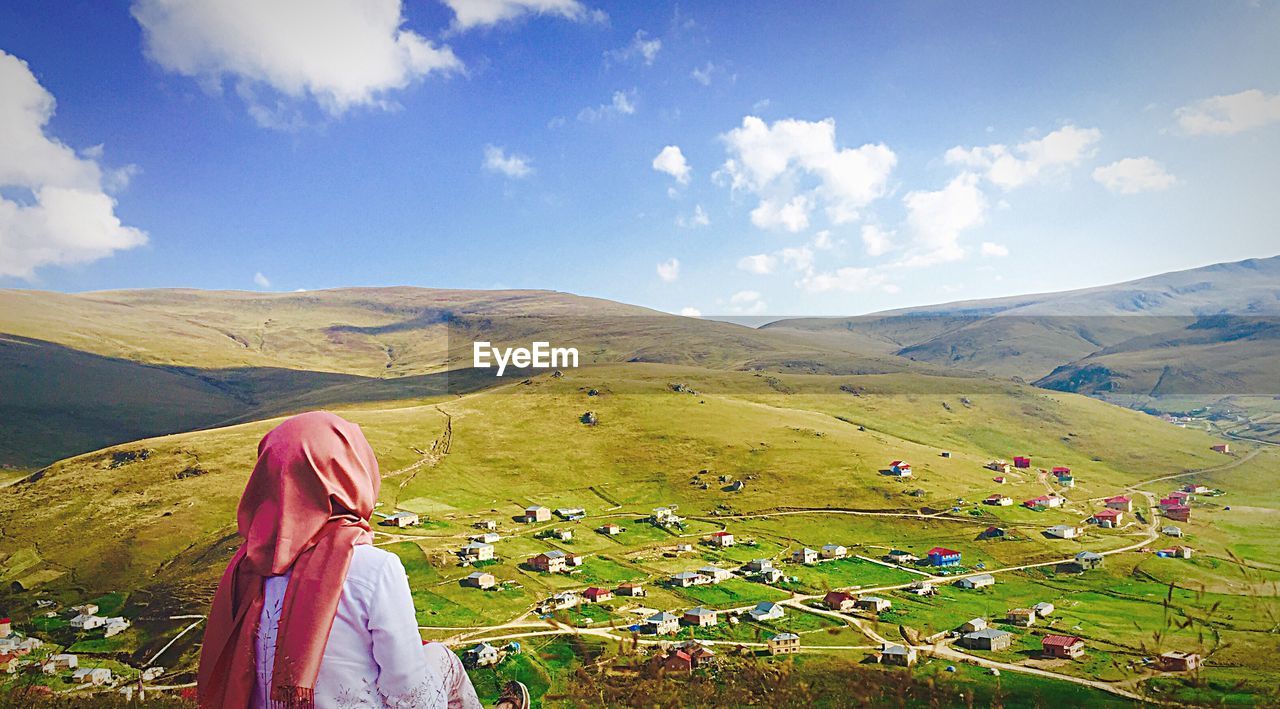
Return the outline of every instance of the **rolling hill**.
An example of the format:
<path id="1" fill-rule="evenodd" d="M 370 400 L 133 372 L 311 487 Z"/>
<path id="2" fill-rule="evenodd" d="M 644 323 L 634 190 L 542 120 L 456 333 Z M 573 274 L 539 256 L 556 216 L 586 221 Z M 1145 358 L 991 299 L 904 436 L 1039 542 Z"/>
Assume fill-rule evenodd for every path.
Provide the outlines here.
<path id="1" fill-rule="evenodd" d="M 549 291 L 464 291 L 412 288 L 355 288 L 286 294 L 176 290 L 118 291 L 74 295 L 32 291 L 0 291 L 0 413 L 8 423 L 0 433 L 0 465 L 36 467 L 66 456 L 137 438 L 272 417 L 288 412 L 333 405 L 379 402 L 420 402 L 499 383 L 491 373 L 470 371 L 473 341 L 488 340 L 499 346 L 527 346 L 536 339 L 578 348 L 581 364 L 632 361 L 662 362 L 734 369 L 769 367 L 787 370 L 856 373 L 930 369 L 893 356 L 867 355 L 841 347 L 815 344 L 795 335 L 669 315 L 644 308 Z"/>

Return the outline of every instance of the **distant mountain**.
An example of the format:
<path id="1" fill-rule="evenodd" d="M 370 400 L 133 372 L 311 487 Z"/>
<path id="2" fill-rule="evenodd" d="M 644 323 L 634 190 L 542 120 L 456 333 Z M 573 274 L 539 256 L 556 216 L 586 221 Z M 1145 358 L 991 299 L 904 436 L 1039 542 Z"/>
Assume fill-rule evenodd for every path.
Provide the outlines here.
<path id="1" fill-rule="evenodd" d="M 1185 331 L 1207 317 L 1227 314 L 1244 317 L 1280 316 L 1280 256 L 1221 264 L 1149 277 L 1119 284 L 1064 292 L 968 301 L 888 311 L 860 317 L 789 319 L 768 324 L 765 329 L 805 333 L 824 343 L 861 347 L 864 351 L 891 354 L 935 364 L 1030 380 L 1044 378 L 1060 367 L 1131 341 L 1151 349 L 1167 338 L 1170 346 L 1193 341 L 1200 343 L 1218 328 L 1204 327 L 1188 341 Z"/>

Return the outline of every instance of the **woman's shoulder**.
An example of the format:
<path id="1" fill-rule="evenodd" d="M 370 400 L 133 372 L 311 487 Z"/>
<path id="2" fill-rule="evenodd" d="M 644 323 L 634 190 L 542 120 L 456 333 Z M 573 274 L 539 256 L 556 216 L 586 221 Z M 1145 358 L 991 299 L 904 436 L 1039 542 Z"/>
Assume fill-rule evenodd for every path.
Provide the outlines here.
<path id="1" fill-rule="evenodd" d="M 386 575 L 395 572 L 404 575 L 403 566 L 398 556 L 390 552 L 368 544 L 355 545 L 347 577 L 348 581 L 370 587 L 377 586 L 379 581 Z"/>

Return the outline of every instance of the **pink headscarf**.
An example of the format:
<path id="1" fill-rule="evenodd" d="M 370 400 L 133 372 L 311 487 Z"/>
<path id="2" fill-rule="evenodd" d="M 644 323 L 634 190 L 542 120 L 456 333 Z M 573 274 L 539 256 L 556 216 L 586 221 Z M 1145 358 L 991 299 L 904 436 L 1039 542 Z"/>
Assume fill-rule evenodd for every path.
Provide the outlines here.
<path id="1" fill-rule="evenodd" d="M 237 709 L 250 706 L 256 681 L 255 640 L 263 602 L 263 579 L 292 571 L 280 615 L 270 698 L 272 708 L 289 709 L 314 707 L 314 686 L 355 545 L 372 542 L 369 520 L 379 492 L 380 476 L 374 453 L 358 426 L 328 412 L 311 412 L 289 418 L 267 434 L 258 445 L 258 459 L 242 496 L 237 515 L 239 532 L 245 541 L 228 565 L 213 600 L 202 647 L 198 679 L 200 707 Z"/>

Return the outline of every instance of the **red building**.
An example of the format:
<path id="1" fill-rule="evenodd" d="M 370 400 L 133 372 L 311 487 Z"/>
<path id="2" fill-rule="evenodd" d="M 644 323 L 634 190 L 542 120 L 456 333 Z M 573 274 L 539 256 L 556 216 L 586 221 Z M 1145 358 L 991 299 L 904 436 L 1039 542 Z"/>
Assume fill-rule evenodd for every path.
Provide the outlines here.
<path id="1" fill-rule="evenodd" d="M 1015 468 L 1021 468 L 1025 469 L 1031 467 L 1031 458 L 1024 456 L 1015 456 L 1013 460 Z"/>
<path id="2" fill-rule="evenodd" d="M 1184 522 L 1189 521 L 1190 511 L 1190 507 L 1180 504 L 1167 507 L 1164 512 L 1165 516 L 1170 519 Z"/>
<path id="3" fill-rule="evenodd" d="M 1063 659 L 1074 659 L 1080 657 L 1084 654 L 1084 640 L 1078 637 L 1072 636 L 1054 635 L 1046 635 L 1042 640 L 1042 651 L 1044 656 Z"/>

